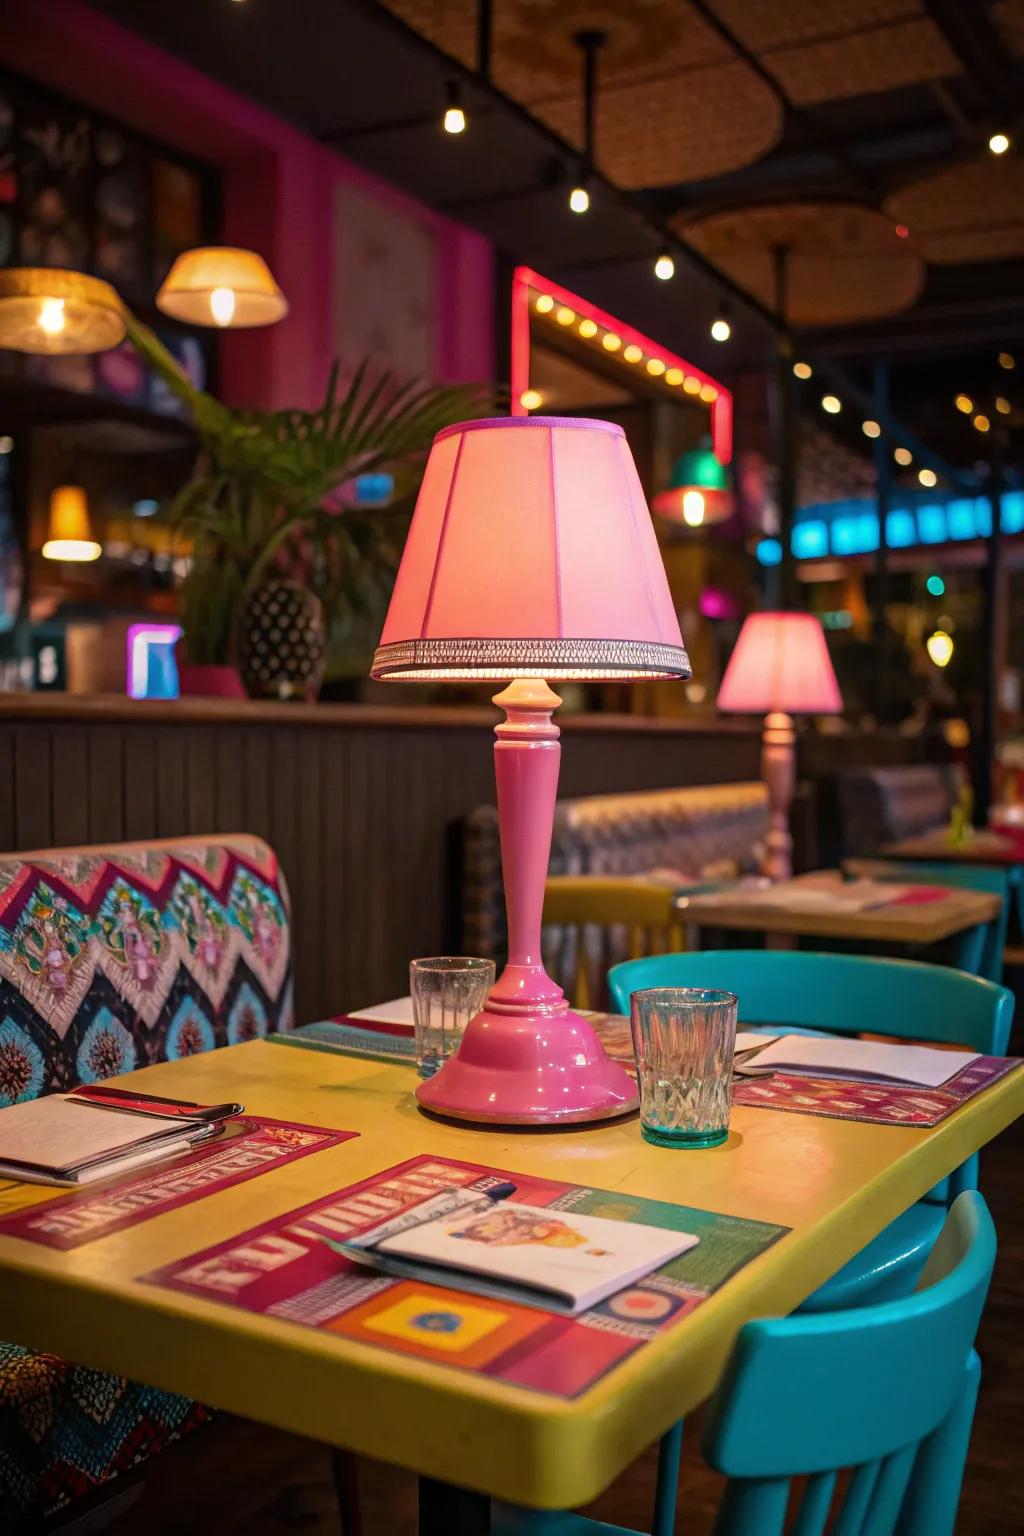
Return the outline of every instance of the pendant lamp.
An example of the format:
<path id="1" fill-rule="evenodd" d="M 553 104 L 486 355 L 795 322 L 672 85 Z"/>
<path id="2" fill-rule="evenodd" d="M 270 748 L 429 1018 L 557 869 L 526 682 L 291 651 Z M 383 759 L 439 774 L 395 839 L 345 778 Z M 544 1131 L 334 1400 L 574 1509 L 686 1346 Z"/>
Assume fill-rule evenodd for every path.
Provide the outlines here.
<path id="1" fill-rule="evenodd" d="M 288 304 L 264 259 L 254 251 L 230 247 L 201 247 L 184 252 L 175 260 L 156 297 L 157 307 L 170 317 L 191 325 L 214 326 L 222 329 L 259 327 L 276 323 L 288 314 Z"/>
<path id="2" fill-rule="evenodd" d="M 108 350 L 120 344 L 127 331 L 121 298 L 108 283 L 83 273 L 55 268 L 11 268 L 0 271 L 0 347 L 32 354 L 84 354 Z"/>
<path id="3" fill-rule="evenodd" d="M 695 528 L 726 521 L 736 508 L 728 468 L 718 460 L 711 447 L 710 440 L 705 439 L 699 447 L 685 451 L 674 464 L 668 487 L 653 497 L 652 509 L 660 517 Z"/>

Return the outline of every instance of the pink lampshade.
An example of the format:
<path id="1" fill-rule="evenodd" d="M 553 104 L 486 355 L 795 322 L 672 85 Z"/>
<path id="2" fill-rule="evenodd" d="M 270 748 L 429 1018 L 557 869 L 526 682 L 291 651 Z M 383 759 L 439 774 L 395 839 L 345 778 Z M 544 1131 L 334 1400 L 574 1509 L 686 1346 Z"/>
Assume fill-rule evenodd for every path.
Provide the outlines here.
<path id="1" fill-rule="evenodd" d="M 788 713 L 839 713 L 842 709 L 842 699 L 819 620 L 811 614 L 792 612 L 758 612 L 747 617 L 729 661 L 718 695 L 718 707 L 724 711 L 762 713 L 777 711 Z"/>
<path id="2" fill-rule="evenodd" d="M 629 447 L 621 427 L 604 421 L 553 417 L 516 417 L 468 421 L 442 430 L 434 440 L 372 672 L 373 677 L 397 679 L 617 678 L 691 675 L 653 526 Z"/>

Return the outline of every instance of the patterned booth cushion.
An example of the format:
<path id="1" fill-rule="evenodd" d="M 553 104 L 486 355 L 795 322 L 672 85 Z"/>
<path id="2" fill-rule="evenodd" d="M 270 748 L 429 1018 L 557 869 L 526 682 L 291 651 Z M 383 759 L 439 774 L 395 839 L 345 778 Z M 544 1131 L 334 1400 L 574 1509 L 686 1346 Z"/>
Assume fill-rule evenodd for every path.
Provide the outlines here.
<path id="1" fill-rule="evenodd" d="M 288 892 L 274 852 L 258 838 L 239 835 L 0 856 L 0 1106 L 292 1026 Z M 45 1514 L 131 1467 L 210 1416 L 207 1409 L 176 1396 L 12 1345 L 0 1344 L 0 1530 L 34 1529 Z"/>
<path id="2" fill-rule="evenodd" d="M 842 828 L 842 850 L 845 857 L 875 855 L 888 843 L 929 832 L 947 823 L 960 783 L 960 770 L 954 765 L 916 765 L 849 770 L 839 775 L 839 803 Z"/>
<path id="3" fill-rule="evenodd" d="M 711 786 L 599 795 L 557 803 L 549 873 L 554 874 L 649 874 L 684 882 L 754 872 L 759 868 L 769 819 L 767 791 L 761 782 L 743 782 Z M 467 953 L 501 958 L 507 944 L 497 814 L 493 805 L 474 809 L 465 826 L 463 882 L 463 942 Z M 559 955 L 554 977 L 570 992 L 574 974 L 573 956 L 556 931 L 546 930 L 545 956 Z"/>

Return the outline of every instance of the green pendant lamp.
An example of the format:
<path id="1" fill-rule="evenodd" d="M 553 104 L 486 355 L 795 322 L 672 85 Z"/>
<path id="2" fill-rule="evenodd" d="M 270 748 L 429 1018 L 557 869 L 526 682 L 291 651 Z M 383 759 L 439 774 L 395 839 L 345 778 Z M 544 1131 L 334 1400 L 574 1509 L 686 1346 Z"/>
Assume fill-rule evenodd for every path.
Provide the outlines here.
<path id="1" fill-rule="evenodd" d="M 698 446 L 683 453 L 673 467 L 668 487 L 653 497 L 652 509 L 659 517 L 694 528 L 698 528 L 729 519 L 736 507 L 728 468 L 718 460 L 712 449 L 710 439 L 704 438 Z"/>

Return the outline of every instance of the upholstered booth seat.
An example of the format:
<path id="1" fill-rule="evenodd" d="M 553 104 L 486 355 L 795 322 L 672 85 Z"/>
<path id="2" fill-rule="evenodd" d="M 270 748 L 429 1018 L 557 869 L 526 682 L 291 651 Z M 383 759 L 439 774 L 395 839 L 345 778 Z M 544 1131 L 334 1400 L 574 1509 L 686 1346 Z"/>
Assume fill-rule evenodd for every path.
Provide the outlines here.
<path id="1" fill-rule="evenodd" d="M 759 870 L 769 816 L 766 788 L 758 781 L 707 786 L 597 795 L 557 803 L 549 871 L 550 875 L 647 875 L 658 882 L 687 883 L 729 878 Z M 497 813 L 493 805 L 474 809 L 465 825 L 463 871 L 463 942 L 466 952 L 501 959 L 507 943 Z M 550 973 L 572 997 L 576 971 L 575 941 L 570 934 L 553 926 L 545 929 L 545 959 Z M 618 950 L 614 933 L 601 944 L 603 969 L 628 955 L 624 933 Z"/>
<path id="2" fill-rule="evenodd" d="M 275 854 L 258 838 L 239 835 L 0 856 L 0 1107 L 291 1026 L 291 965 L 287 891 Z M 0 1531 L 34 1530 L 45 1516 L 135 1466 L 209 1417 L 209 1410 L 186 1399 L 11 1344 L 0 1343 Z"/>
<path id="3" fill-rule="evenodd" d="M 959 789 L 960 775 L 957 766 L 932 764 L 849 770 L 838 775 L 838 793 L 842 838 L 842 852 L 845 857 L 875 855 L 888 843 L 928 833 L 946 824 Z"/>

